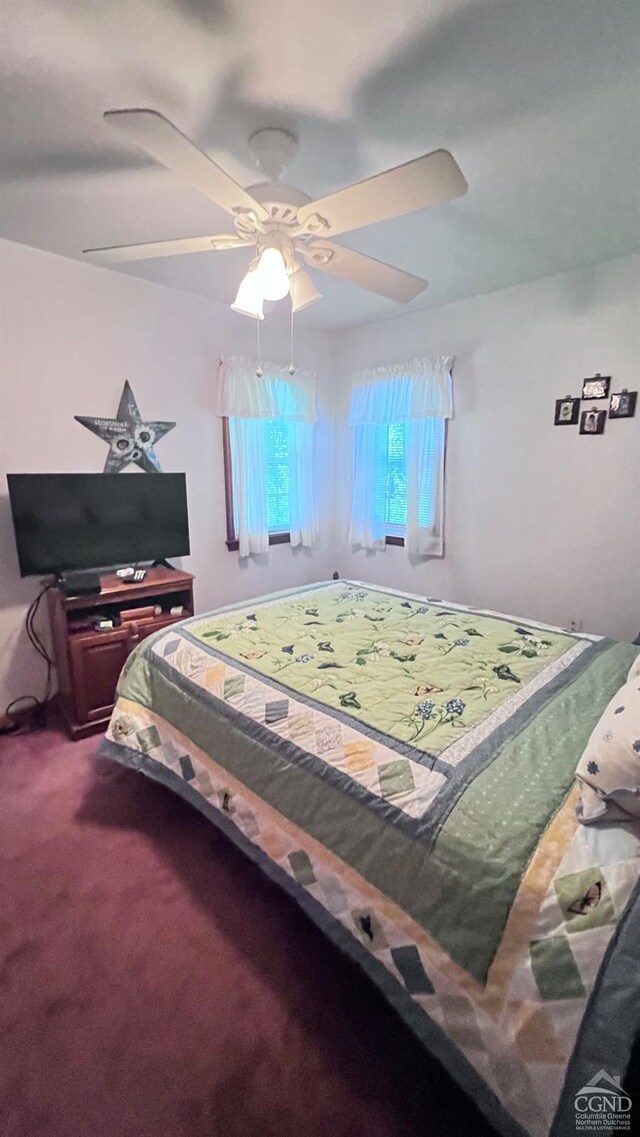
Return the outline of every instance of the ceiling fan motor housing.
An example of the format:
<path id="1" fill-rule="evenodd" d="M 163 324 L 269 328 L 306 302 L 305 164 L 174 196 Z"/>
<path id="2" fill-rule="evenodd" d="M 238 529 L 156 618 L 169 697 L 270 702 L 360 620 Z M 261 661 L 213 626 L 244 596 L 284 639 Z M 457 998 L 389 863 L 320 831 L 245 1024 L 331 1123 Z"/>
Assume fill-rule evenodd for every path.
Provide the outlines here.
<path id="1" fill-rule="evenodd" d="M 259 219 L 253 211 L 237 210 L 234 217 L 234 225 L 239 235 L 259 241 L 261 234 L 270 235 L 276 232 L 288 232 L 292 238 L 304 238 L 312 235 L 312 227 L 300 225 L 299 210 L 312 200 L 305 192 L 279 182 L 264 182 L 248 187 L 247 191 L 264 209 L 267 215 L 265 220 Z"/>

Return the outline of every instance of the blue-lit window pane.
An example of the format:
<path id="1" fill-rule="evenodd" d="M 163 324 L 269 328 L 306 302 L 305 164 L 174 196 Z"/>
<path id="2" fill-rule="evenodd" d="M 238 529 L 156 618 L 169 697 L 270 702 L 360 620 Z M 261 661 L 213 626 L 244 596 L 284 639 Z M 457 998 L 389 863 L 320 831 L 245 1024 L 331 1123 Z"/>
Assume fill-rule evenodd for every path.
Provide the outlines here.
<path id="1" fill-rule="evenodd" d="M 405 526 L 407 514 L 407 495 L 405 449 L 405 423 L 398 423 L 377 427 L 376 447 L 374 516 L 376 520 L 396 528 Z"/>
<path id="2" fill-rule="evenodd" d="M 406 448 L 408 426 L 405 422 L 376 426 L 374 516 L 376 521 L 384 523 L 389 535 L 399 534 L 406 528 L 407 512 Z M 434 518 L 434 498 L 435 454 L 428 453 L 428 460 L 420 475 L 419 524 L 425 527 L 432 525 Z"/>
<path id="3" fill-rule="evenodd" d="M 290 528 L 290 507 L 289 503 L 290 485 L 290 434 L 288 424 L 278 420 L 264 420 L 265 438 L 267 490 L 267 505 L 268 527 L 270 531 L 285 532 Z"/>
<path id="4" fill-rule="evenodd" d="M 263 432 L 266 489 L 267 523 L 269 532 L 287 532 L 290 528 L 290 468 L 291 428 L 289 424 L 280 420 L 252 420 L 253 429 Z M 233 478 L 234 500 L 234 528 L 238 531 L 237 506 L 237 483 L 234 473 Z M 231 439 L 232 465 L 236 462 L 234 434 L 232 430 Z"/>

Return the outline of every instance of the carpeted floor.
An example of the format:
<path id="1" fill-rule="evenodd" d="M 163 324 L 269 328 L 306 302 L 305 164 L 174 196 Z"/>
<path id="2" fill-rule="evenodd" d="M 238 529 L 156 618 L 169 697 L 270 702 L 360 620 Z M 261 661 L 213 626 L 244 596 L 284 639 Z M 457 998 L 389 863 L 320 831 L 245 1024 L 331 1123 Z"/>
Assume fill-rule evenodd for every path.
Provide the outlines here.
<path id="1" fill-rule="evenodd" d="M 56 729 L 0 741 L 0 916 L 2 923 L 0 958 L 0 1133 L 5 1137 L 450 1137 L 464 1133 L 489 1137 L 490 1129 L 437 1063 L 430 1060 L 364 977 L 327 942 L 294 905 L 205 820 L 169 792 L 134 773 L 94 760 L 96 738 L 73 744 Z"/>

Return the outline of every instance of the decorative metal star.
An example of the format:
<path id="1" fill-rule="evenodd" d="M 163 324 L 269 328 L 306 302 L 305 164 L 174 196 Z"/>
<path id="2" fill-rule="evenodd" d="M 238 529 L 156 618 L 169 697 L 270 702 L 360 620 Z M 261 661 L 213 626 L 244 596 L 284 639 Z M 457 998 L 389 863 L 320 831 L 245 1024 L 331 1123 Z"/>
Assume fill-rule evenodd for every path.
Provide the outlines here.
<path id="1" fill-rule="evenodd" d="M 161 467 L 155 453 L 154 444 L 176 426 L 175 422 L 142 421 L 135 397 L 128 381 L 126 380 L 115 419 L 74 416 L 77 421 L 109 444 L 109 453 L 104 466 L 104 473 L 117 473 L 133 462 L 146 472 L 161 472 Z"/>

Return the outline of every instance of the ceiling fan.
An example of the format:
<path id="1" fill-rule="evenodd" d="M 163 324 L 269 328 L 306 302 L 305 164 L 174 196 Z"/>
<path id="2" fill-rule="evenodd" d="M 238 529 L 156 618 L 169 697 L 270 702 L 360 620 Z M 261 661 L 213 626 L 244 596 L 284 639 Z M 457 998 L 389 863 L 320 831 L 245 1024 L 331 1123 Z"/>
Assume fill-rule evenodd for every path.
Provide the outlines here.
<path id="1" fill-rule="evenodd" d="M 428 205 L 452 200 L 464 194 L 469 187 L 451 153 L 440 149 L 314 201 L 306 193 L 283 184 L 278 180 L 297 152 L 297 139 L 288 131 L 272 127 L 257 131 L 249 141 L 254 157 L 267 181 L 244 189 L 161 114 L 151 109 L 124 109 L 105 112 L 104 118 L 131 142 L 231 215 L 235 232 L 123 246 L 89 249 L 83 252 L 104 264 L 248 247 L 255 251 L 231 308 L 253 318 L 262 319 L 264 302 L 291 297 L 292 312 L 299 311 L 322 297 L 304 265 L 348 281 L 397 302 L 408 302 L 428 287 L 425 280 L 336 243 L 333 238 L 359 228 L 412 212 Z"/>

